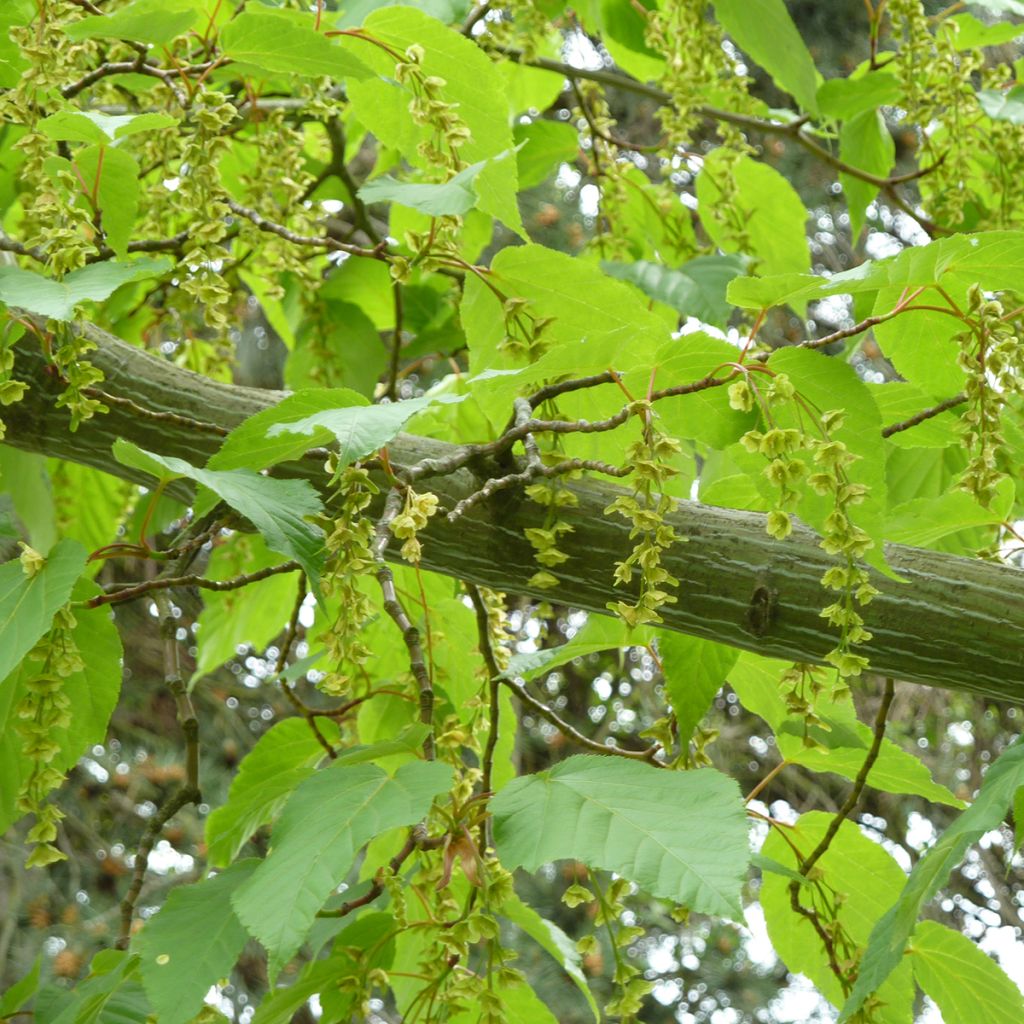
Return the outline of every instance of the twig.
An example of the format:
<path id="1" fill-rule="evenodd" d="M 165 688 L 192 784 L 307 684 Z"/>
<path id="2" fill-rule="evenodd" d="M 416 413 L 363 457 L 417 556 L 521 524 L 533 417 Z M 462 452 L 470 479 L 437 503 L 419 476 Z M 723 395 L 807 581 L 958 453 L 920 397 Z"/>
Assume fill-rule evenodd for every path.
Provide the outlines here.
<path id="1" fill-rule="evenodd" d="M 392 282 L 394 317 L 395 322 L 393 332 L 386 392 L 387 397 L 392 401 L 396 401 L 399 376 L 402 342 L 403 310 L 402 284 L 396 280 Z"/>
<path id="2" fill-rule="evenodd" d="M 383 558 L 390 538 L 389 527 L 400 509 L 403 498 L 402 488 L 394 487 L 385 501 L 385 507 L 376 527 L 372 550 L 377 569 L 376 573 L 383 597 L 384 608 L 399 629 L 409 654 L 410 668 L 419 690 L 420 721 L 429 727 L 430 731 L 424 741 L 423 746 L 424 755 L 427 760 L 433 760 L 435 753 L 433 733 L 433 718 L 434 692 L 421 645 L 419 630 L 411 621 L 395 589 L 393 573 Z"/>
<path id="3" fill-rule="evenodd" d="M 485 795 L 491 791 L 494 754 L 499 736 L 500 712 L 499 694 L 500 670 L 495 659 L 490 637 L 488 609 L 476 585 L 466 582 L 465 587 L 475 609 L 480 650 L 488 674 L 489 714 L 488 734 L 481 760 L 481 792 Z M 479 842 L 482 851 L 486 851 L 490 843 L 489 817 L 485 816 L 481 822 Z"/>
<path id="4" fill-rule="evenodd" d="M 135 856 L 132 881 L 120 905 L 121 926 L 116 945 L 118 949 L 127 949 L 130 939 L 135 906 L 143 886 L 152 849 L 166 822 L 183 807 L 191 803 L 198 804 L 201 798 L 199 783 L 199 762 L 198 719 L 181 675 L 177 635 L 177 622 L 173 615 L 170 601 L 162 594 L 156 598 L 161 617 L 160 627 L 163 646 L 165 683 L 173 694 L 177 710 L 177 716 L 185 738 L 185 778 L 181 786 L 163 804 L 147 825 Z"/>
<path id="5" fill-rule="evenodd" d="M 967 401 L 967 397 L 964 393 L 960 393 L 932 407 L 926 409 L 903 421 L 888 425 L 881 430 L 881 437 L 887 438 L 895 434 L 909 429 Z"/>
<path id="6" fill-rule="evenodd" d="M 427 838 L 425 825 L 419 824 L 412 828 L 404 847 L 389 861 L 386 870 L 395 876 L 403 864 L 416 849 L 434 849 L 443 844 L 445 837 Z M 372 902 L 382 894 L 386 886 L 376 876 L 368 891 L 362 896 L 345 903 L 333 910 L 322 910 L 317 913 L 317 918 L 340 918 Z"/>
<path id="7" fill-rule="evenodd" d="M 290 561 L 222 581 L 211 580 L 197 574 L 172 577 L 162 576 L 100 595 L 85 601 L 83 607 L 90 608 L 133 600 L 150 593 L 178 587 L 195 587 L 219 592 L 237 590 L 268 577 L 300 569 L 299 563 L 291 559 Z"/>
<path id="8" fill-rule="evenodd" d="M 622 757 L 633 760 L 645 761 L 659 767 L 664 767 L 656 759 L 657 753 L 662 749 L 660 744 L 656 743 L 644 750 L 636 751 L 610 746 L 588 738 L 558 716 L 555 711 L 534 697 L 521 685 L 505 677 L 500 677 L 500 682 L 506 686 L 525 704 L 541 717 L 553 725 L 568 738 L 586 749 L 602 754 Z"/>
<path id="9" fill-rule="evenodd" d="M 387 261 L 388 257 L 383 246 L 378 245 L 371 249 L 345 243 L 330 237 L 317 237 L 300 235 L 284 226 L 266 218 L 256 211 L 228 197 L 223 200 L 233 213 L 248 220 L 256 226 L 259 230 L 276 235 L 296 245 L 327 249 L 347 253 L 351 255 Z"/>
<path id="10" fill-rule="evenodd" d="M 874 723 L 872 744 L 858 773 L 846 800 L 832 820 L 822 839 L 809 856 L 802 861 L 798 872 L 806 877 L 817 862 L 827 851 L 843 822 L 854 810 L 866 785 L 869 774 L 879 755 L 884 737 L 886 720 L 894 695 L 894 683 L 892 678 L 886 678 L 884 691 Z M 793 883 L 798 889 L 799 883 Z"/>

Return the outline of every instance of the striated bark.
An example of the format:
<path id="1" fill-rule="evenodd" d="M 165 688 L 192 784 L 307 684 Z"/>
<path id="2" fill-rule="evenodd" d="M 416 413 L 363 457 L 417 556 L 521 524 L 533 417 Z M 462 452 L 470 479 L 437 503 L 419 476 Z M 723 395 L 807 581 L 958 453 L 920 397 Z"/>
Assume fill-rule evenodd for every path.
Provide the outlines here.
<path id="1" fill-rule="evenodd" d="M 662 610 L 668 628 L 771 656 L 794 660 L 818 661 L 834 644 L 835 634 L 817 614 L 831 599 L 818 582 L 831 559 L 820 550 L 814 532 L 800 526 L 781 544 L 764 534 L 764 515 L 686 502 L 670 517 L 679 535 L 689 538 L 666 555 L 665 567 L 680 579 L 677 603 Z M 1024 573 L 1007 567 L 898 545 L 887 545 L 887 559 L 903 582 L 872 574 L 881 594 L 866 608 L 866 624 L 875 636 L 864 648 L 875 672 L 915 682 L 1017 701 L 1024 700 Z M 123 401 L 71 434 L 66 413 L 53 402 L 60 389 L 32 337 L 16 344 L 16 375 L 32 385 L 24 400 L 3 410 L 9 445 L 75 461 L 130 479 L 146 479 L 115 462 L 109 449 L 122 436 L 147 449 L 202 465 L 221 443 L 223 430 L 281 399 L 284 394 L 219 384 L 140 351 L 93 327 L 82 328 L 98 346 L 90 358 L 105 374 L 104 390 Z M 522 528 L 541 524 L 543 511 L 514 492 L 504 490 L 451 525 L 440 511 L 424 534 L 424 566 L 442 573 L 515 593 L 531 593 L 526 582 L 537 568 Z M 601 514 L 619 488 L 591 482 L 573 485 L 580 505 L 563 513 L 575 528 L 559 544 L 571 557 L 558 571 L 561 587 L 536 596 L 599 612 L 624 593 L 612 586 L 612 565 L 630 549 L 627 522 Z M 490 467 L 477 465 L 427 482 L 446 510 L 479 488 Z M 452 445 L 403 434 L 388 447 L 396 467 L 450 452 Z M 309 458 L 277 468 L 282 473 L 323 483 L 322 458 Z"/>

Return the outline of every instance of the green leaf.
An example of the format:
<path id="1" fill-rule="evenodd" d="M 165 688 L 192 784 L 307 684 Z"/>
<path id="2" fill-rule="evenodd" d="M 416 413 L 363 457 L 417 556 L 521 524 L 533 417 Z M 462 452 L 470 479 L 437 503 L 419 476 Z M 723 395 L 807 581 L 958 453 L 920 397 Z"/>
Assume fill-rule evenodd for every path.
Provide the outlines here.
<path id="1" fill-rule="evenodd" d="M 680 313 L 723 328 L 727 325 L 732 309 L 726 298 L 726 290 L 729 282 L 743 272 L 745 262 L 736 255 L 700 256 L 676 269 L 645 261 L 630 263 L 603 261 L 601 267 L 610 276 L 633 283 L 652 299 L 664 303 Z"/>
<path id="2" fill-rule="evenodd" d="M 6 677 L 49 629 L 54 615 L 70 599 L 73 588 L 85 569 L 86 551 L 75 541 L 66 539 L 57 543 L 47 557 L 42 568 L 31 576 L 26 575 L 21 560 L 15 559 L 0 566 L 0 681 Z"/>
<path id="3" fill-rule="evenodd" d="M 262 736 L 241 762 L 231 785 L 226 803 L 212 812 L 206 820 L 205 837 L 209 865 L 220 868 L 227 866 L 238 854 L 250 837 L 257 829 L 273 820 L 296 787 L 313 773 L 317 764 L 327 755 L 304 718 L 290 718 L 277 723 Z M 337 742 L 338 732 L 335 722 L 322 718 L 318 723 L 321 733 L 331 743 Z"/>
<path id="4" fill-rule="evenodd" d="M 817 92 L 819 76 L 814 61 L 782 0 L 714 0 L 715 12 L 719 21 L 740 47 L 755 61 L 767 70 L 779 87 L 793 96 L 802 109 L 812 114 L 817 113 Z"/>
<path id="5" fill-rule="evenodd" d="M 893 75 L 883 70 L 868 72 L 855 77 L 829 79 L 821 84 L 817 94 L 818 106 L 822 115 L 844 121 L 864 112 L 875 110 L 879 107 L 897 103 L 900 95 L 899 83 Z"/>
<path id="6" fill-rule="evenodd" d="M 549 349 L 541 358 L 512 377 L 480 375 L 487 370 L 505 370 L 521 367 L 523 360 L 497 348 L 504 336 L 502 306 L 490 291 L 473 277 L 468 278 L 460 311 L 470 350 L 471 383 L 484 402 L 495 403 L 527 384 L 566 372 L 577 376 L 616 367 L 622 373 L 643 372 L 643 388 L 647 385 L 652 360 L 668 332 L 663 320 L 649 310 L 633 289 L 610 279 L 596 266 L 533 243 L 501 250 L 492 262 L 490 281 L 506 295 L 527 298 L 531 316 L 554 318 L 544 334 Z"/>
<path id="7" fill-rule="evenodd" d="M 617 648 L 646 645 L 653 635 L 651 630 L 645 627 L 631 629 L 620 619 L 600 614 L 590 614 L 585 625 L 563 644 L 533 652 L 513 654 L 503 675 L 510 679 L 519 677 L 526 681 L 530 681 L 574 659 L 592 653 Z"/>
<path id="8" fill-rule="evenodd" d="M 1020 990 L 992 958 L 985 954 L 971 938 L 934 921 L 922 921 L 915 930 L 911 944 L 907 951 L 917 984 L 937 1005 L 945 1024 L 976 1024 L 979 1020 L 989 1024 L 1016 1024 L 1024 1019 L 1024 999 Z"/>
<path id="9" fill-rule="evenodd" d="M 810 267 L 810 257 L 805 228 L 808 214 L 803 202 L 788 181 L 776 169 L 745 156 L 734 162 L 733 154 L 720 146 L 705 158 L 703 169 L 697 178 L 696 191 L 702 223 L 713 241 L 725 251 L 736 251 L 737 246 L 732 237 L 731 222 L 717 213 L 723 197 L 717 182 L 722 175 L 734 174 L 736 188 L 736 206 L 744 220 L 744 231 L 750 243 L 749 255 L 757 261 L 759 271 L 765 275 L 803 273 Z"/>
<path id="10" fill-rule="evenodd" d="M 154 112 L 141 114 L 109 115 L 96 111 L 62 110 L 39 121 L 37 129 L 51 139 L 104 145 L 143 131 L 167 128 L 178 123 L 177 119 L 167 114 Z"/>
<path id="11" fill-rule="evenodd" d="M 299 435 L 313 440 L 301 442 L 310 447 L 336 440 L 339 446 L 338 466 L 346 466 L 378 450 L 394 439 L 411 417 L 436 402 L 460 402 L 464 396 L 455 395 L 425 396 L 402 401 L 369 406 L 357 406 L 324 409 L 294 421 L 273 423 L 267 430 L 266 436 L 271 440 L 288 435 Z"/>
<path id="12" fill-rule="evenodd" d="M 7 989 L 0 998 L 0 1018 L 13 1018 L 37 992 L 39 983 L 42 953 L 35 960 L 31 969 L 26 975 Z"/>
<path id="13" fill-rule="evenodd" d="M 1013 482 L 1007 478 L 997 487 L 998 495 L 991 508 L 982 507 L 970 493 L 958 490 L 947 491 L 937 497 L 921 497 L 898 505 L 889 512 L 886 527 L 886 537 L 890 541 L 920 548 L 933 548 L 939 540 L 964 529 L 982 526 L 996 526 L 1008 519 L 1014 496 Z"/>
<path id="14" fill-rule="evenodd" d="M 910 382 L 892 381 L 883 383 L 868 383 L 868 387 L 879 410 L 882 422 L 887 426 L 904 422 L 934 405 L 935 401 Z M 887 440 L 890 444 L 903 448 L 945 448 L 959 442 L 956 430 L 958 407 L 923 421 L 915 426 L 891 435 Z"/>
<path id="15" fill-rule="evenodd" d="M 572 857 L 594 868 L 617 872 L 652 895 L 667 898 L 696 911 L 737 919 L 741 913 L 739 895 L 749 859 L 745 813 L 736 782 L 710 768 L 689 772 L 673 772 L 610 756 L 585 755 L 568 758 L 553 769 L 513 780 L 491 800 L 496 848 L 505 867 L 534 870 L 547 861 Z"/>
<path id="16" fill-rule="evenodd" d="M 855 946 L 865 942 L 873 924 L 897 896 L 906 876 L 888 851 L 865 836 L 853 822 L 844 821 L 829 847 L 815 865 L 819 886 L 803 885 L 800 900 L 806 906 L 815 905 L 819 888 L 827 892 L 840 924 Z M 820 937 L 809 920 L 791 910 L 790 877 L 770 870 L 762 876 L 760 901 L 772 946 L 791 972 L 805 974 L 829 1000 L 838 1005 L 842 999 L 842 989 L 829 966 Z M 761 855 L 794 872 L 798 866 L 794 850 L 806 857 L 819 844 L 833 817 L 820 811 L 802 815 L 794 826 L 769 832 Z M 879 995 L 884 1004 L 873 1018 L 878 1024 L 905 1024 L 910 1020 L 914 989 L 907 964 Z"/>
<path id="17" fill-rule="evenodd" d="M 297 459 L 308 449 L 324 442 L 329 436 L 325 430 L 320 436 L 321 440 L 307 440 L 282 434 L 271 440 L 267 437 L 269 428 L 273 425 L 301 419 L 314 413 L 348 407 L 365 407 L 370 404 L 364 396 L 345 388 L 331 389 L 306 389 L 289 396 L 277 404 L 249 417 L 231 431 L 219 450 L 208 461 L 207 468 L 211 470 L 228 470 L 240 468 L 264 469 L 281 462 Z"/>
<path id="18" fill-rule="evenodd" d="M 95 263 L 70 272 L 60 282 L 12 265 L 0 267 L 0 301 L 52 319 L 64 321 L 71 319 L 76 305 L 86 300 L 103 301 L 124 283 L 161 275 L 170 268 L 171 262 L 165 258 L 142 258 L 124 262 L 113 260 Z"/>
<path id="19" fill-rule="evenodd" d="M 459 149 L 459 156 L 468 164 L 488 160 L 475 181 L 479 209 L 501 220 L 507 227 L 526 238 L 517 203 L 518 186 L 516 160 L 492 160 L 514 148 L 504 78 L 489 57 L 474 42 L 421 11 L 402 5 L 375 10 L 364 22 L 365 31 L 402 51 L 417 43 L 426 52 L 422 64 L 425 74 L 445 80 L 437 91 L 442 102 L 454 103 L 458 117 L 464 122 L 471 136 Z M 350 40 L 342 44 L 349 48 L 359 47 L 358 51 L 379 77 L 350 83 L 347 90 L 354 114 L 362 123 L 373 126 L 374 135 L 385 145 L 396 150 L 415 167 L 429 166 L 418 147 L 430 138 L 433 128 L 412 123 L 408 108 L 413 92 L 394 83 L 395 60 L 378 49 Z"/>
<path id="20" fill-rule="evenodd" d="M 1017 85 L 1005 92 L 993 89 L 981 89 L 977 94 L 978 101 L 983 111 L 994 120 L 1007 121 L 1013 124 L 1024 124 L 1024 86 Z"/>
<path id="21" fill-rule="evenodd" d="M 0 448 L 0 492 L 9 496 L 14 511 L 26 529 L 31 546 L 43 554 L 48 552 L 57 539 L 57 527 L 54 496 L 45 458 L 35 453 L 25 452 L 3 444 Z"/>
<path id="22" fill-rule="evenodd" d="M 880 112 L 876 110 L 866 110 L 845 121 L 840 131 L 840 158 L 846 163 L 879 177 L 886 177 L 889 173 L 895 160 L 895 143 Z M 847 197 L 853 238 L 859 238 L 864 222 L 866 208 L 878 194 L 878 187 L 849 174 L 841 173 L 840 180 Z"/>
<path id="23" fill-rule="evenodd" d="M 1008 747 L 988 769 L 974 802 L 953 823 L 916 864 L 899 898 L 874 927 L 855 986 L 842 1010 L 840 1021 L 849 1020 L 859 1009 L 867 997 L 879 988 L 899 964 L 922 907 L 945 883 L 952 869 L 961 861 L 967 848 L 987 832 L 1000 824 L 1017 791 L 1024 782 L 1024 743 L 1019 740 Z"/>
<path id="24" fill-rule="evenodd" d="M 136 955 L 110 949 L 98 953 L 91 962 L 89 976 L 75 987 L 72 999 L 63 1004 L 63 1009 L 56 1017 L 51 1019 L 50 1024 L 145 1024 L 151 1010 L 139 979 L 139 963 Z"/>
<path id="25" fill-rule="evenodd" d="M 169 44 L 173 39 L 184 34 L 197 25 L 202 13 L 202 4 L 197 0 L 132 0 L 134 1 L 108 14 L 89 16 L 64 27 L 67 35 L 74 40 L 97 38 L 125 39 L 162 46 Z"/>
<path id="26" fill-rule="evenodd" d="M 336 28 L 351 28 L 360 27 L 368 16 L 374 11 L 385 7 L 396 6 L 415 7 L 446 25 L 462 21 L 468 10 L 468 0 L 344 0 L 338 6 L 342 13 L 335 23 Z"/>
<path id="27" fill-rule="evenodd" d="M 698 638 L 662 631 L 658 638 L 658 647 L 668 699 L 676 718 L 680 748 L 685 751 L 696 727 L 707 712 L 715 696 L 739 657 L 740 650 Z"/>
<path id="28" fill-rule="evenodd" d="M 322 529 L 306 520 L 322 513 L 324 506 L 308 481 L 266 477 L 247 469 L 216 471 L 197 468 L 180 459 L 160 456 L 142 449 L 121 438 L 113 446 L 114 457 L 121 463 L 154 475 L 163 483 L 182 476 L 201 484 L 250 521 L 261 534 L 271 549 L 298 561 L 316 592 L 324 556 Z"/>
<path id="29" fill-rule="evenodd" d="M 371 77 L 373 73 L 359 58 L 315 29 L 310 14 L 298 11 L 276 10 L 262 7 L 256 10 L 247 9 L 225 25 L 219 36 L 220 48 L 225 56 L 273 75 L 284 73 L 310 77 L 328 76 L 335 79 L 358 79 Z"/>
<path id="30" fill-rule="evenodd" d="M 62 679 L 62 692 L 67 695 L 74 712 L 67 726 L 53 731 L 60 748 L 50 766 L 62 773 L 69 771 L 91 745 L 104 742 L 109 721 L 120 696 L 122 679 L 122 644 L 108 608 L 88 610 L 80 608 L 75 610 L 76 624 L 72 630 L 72 638 L 81 655 L 84 668 Z M 16 798 L 24 777 L 33 765 L 23 757 L 21 736 L 16 729 L 16 714 L 19 703 L 25 694 L 27 682 L 41 670 L 41 664 L 25 658 L 16 670 L 0 686 L 0 832 L 20 816 L 16 806 Z M 100 588 L 87 579 L 80 579 L 70 596 L 74 601 L 84 601 L 99 594 Z M 71 541 L 62 541 L 57 547 L 76 544 Z"/>
<path id="31" fill-rule="evenodd" d="M 586 1000 L 594 1016 L 595 1024 L 600 1021 L 600 1011 L 581 968 L 582 960 L 577 946 L 559 926 L 543 917 L 514 893 L 500 908 L 501 916 L 512 922 L 553 957 L 571 978 Z"/>
<path id="32" fill-rule="evenodd" d="M 516 124 L 513 130 L 514 138 L 517 145 L 517 161 L 520 189 L 532 188 L 540 184 L 556 173 L 562 163 L 573 163 L 579 151 L 579 138 L 575 128 L 564 122 L 549 120 L 538 120 L 523 124 Z"/>
<path id="33" fill-rule="evenodd" d="M 128 245 L 135 223 L 139 201 L 139 166 L 133 156 L 123 149 L 107 145 L 90 145 L 75 154 L 75 164 L 89 194 L 95 197 L 106 242 L 120 258 L 126 258 Z"/>
<path id="34" fill-rule="evenodd" d="M 955 27 L 954 40 L 956 48 L 960 51 L 1002 45 L 1018 38 L 1024 33 L 1024 26 L 1006 22 L 988 24 L 967 13 L 952 15 L 943 21 L 944 26 Z M 1024 5 L 1021 6 L 1024 14 Z"/>
<path id="35" fill-rule="evenodd" d="M 480 161 L 463 170 L 443 184 L 429 184 L 402 182 L 389 175 L 383 175 L 363 185 L 358 192 L 360 198 L 366 203 L 395 202 L 431 216 L 461 215 L 476 207 L 478 197 L 474 189 L 475 180 L 488 162 Z"/>
<path id="36" fill-rule="evenodd" d="M 334 887 L 344 880 L 362 846 L 378 833 L 397 826 L 412 825 L 426 815 L 434 797 L 451 785 L 451 768 L 440 763 L 418 761 L 401 766 L 392 778 L 374 765 L 333 763 L 301 783 L 288 801 L 273 832 L 272 847 L 263 863 L 233 897 L 234 909 L 251 934 L 261 941 L 270 955 L 269 972 L 272 980 L 299 948 L 317 913 Z"/>
<path id="37" fill-rule="evenodd" d="M 529 986 L 520 984 L 514 987 L 495 986 L 493 994 L 500 1003 L 503 1020 L 510 1024 L 558 1024 L 558 1019 L 554 1016 L 549 1008 Z M 453 1024 L 490 1024 L 494 1019 L 493 1015 L 481 1007 L 475 1005 L 449 1018 Z"/>
<path id="38" fill-rule="evenodd" d="M 820 695 L 812 707 L 827 728 L 814 728 L 810 734 L 819 746 L 808 748 L 804 743 L 804 723 L 802 719 L 791 717 L 779 689 L 780 676 L 789 667 L 786 663 L 744 653 L 730 672 L 729 681 L 744 707 L 765 720 L 776 735 L 780 756 L 787 761 L 805 766 L 815 771 L 832 772 L 852 780 L 860 772 L 872 740 L 872 730 L 858 720 L 850 702 L 829 700 Z M 918 795 L 928 800 L 958 807 L 964 806 L 947 788 L 934 782 L 926 766 L 917 758 L 885 738 L 879 755 L 868 776 L 868 784 L 874 788 L 888 792 Z"/>
<path id="39" fill-rule="evenodd" d="M 147 920 L 145 926 L 132 942 L 132 950 L 139 955 L 142 981 L 151 1005 L 162 1024 L 186 1024 L 201 1010 L 207 991 L 221 979 L 229 975 L 249 937 L 231 907 L 231 896 L 252 874 L 260 861 L 251 858 L 235 864 L 223 872 L 197 883 L 178 887 L 171 892 L 159 913 Z"/>
<path id="40" fill-rule="evenodd" d="M 875 546 L 865 554 L 866 560 L 884 572 L 889 572 L 884 561 L 883 548 L 887 487 L 883 460 L 877 458 L 882 422 L 870 391 L 849 364 L 814 351 L 788 346 L 773 353 L 768 363 L 773 370 L 787 374 L 802 400 L 820 415 L 831 410 L 843 410 L 843 425 L 830 431 L 829 438 L 845 444 L 850 452 L 860 458 L 845 470 L 850 481 L 868 487 L 864 501 L 849 508 L 849 519 L 872 538 Z M 832 499 L 817 495 L 808 488 L 797 507 L 798 514 L 811 526 L 823 534 L 826 520 L 835 507 Z M 780 426 L 798 428 L 805 423 L 803 410 L 799 412 L 792 406 L 777 417 Z"/>

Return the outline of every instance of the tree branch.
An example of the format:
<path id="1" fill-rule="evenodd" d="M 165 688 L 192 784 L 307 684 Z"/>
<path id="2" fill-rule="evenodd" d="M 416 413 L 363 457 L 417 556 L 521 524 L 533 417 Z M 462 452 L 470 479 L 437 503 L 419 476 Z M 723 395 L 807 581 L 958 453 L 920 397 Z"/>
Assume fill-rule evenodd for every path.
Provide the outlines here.
<path id="1" fill-rule="evenodd" d="M 668 518 L 676 533 L 689 539 L 664 553 L 664 568 L 679 579 L 678 603 L 662 609 L 667 628 L 783 659 L 819 662 L 834 646 L 835 634 L 818 614 L 829 598 L 819 583 L 825 569 L 837 563 L 820 549 L 816 533 L 799 525 L 783 543 L 766 536 L 762 514 L 681 501 Z M 1024 573 L 1003 565 L 889 544 L 885 552 L 895 577 L 871 573 L 879 594 L 865 610 L 865 625 L 874 636 L 863 648 L 875 672 L 894 678 L 1024 702 Z M 538 568 L 523 529 L 544 526 L 544 509 L 510 488 L 474 506 L 453 524 L 442 513 L 433 517 L 423 534 L 423 567 L 490 587 L 604 613 L 607 603 L 629 597 L 628 589 L 612 586 L 612 567 L 630 551 L 629 524 L 602 515 L 621 488 L 587 480 L 568 484 L 579 504 L 561 512 L 574 529 L 559 543 L 570 559 L 559 568 L 557 589 L 537 592 L 527 584 Z M 110 447 L 119 436 L 164 456 L 176 456 L 201 466 L 220 445 L 220 436 L 179 426 L 175 420 L 137 415 L 129 404 L 119 404 L 70 433 L 68 413 L 55 405 L 62 388 L 35 339 L 27 334 L 15 344 L 15 376 L 31 384 L 23 400 L 4 409 L 6 444 L 81 463 L 152 486 L 152 479 L 113 460 Z M 147 409 L 230 428 L 283 398 L 284 394 L 222 384 L 171 365 L 88 325 L 75 328 L 97 345 L 89 359 L 105 373 L 104 390 Z M 484 454 L 470 460 L 454 459 L 461 447 L 402 434 L 388 448 L 396 475 L 426 459 L 462 465 L 451 473 L 430 477 L 442 511 L 449 512 L 493 477 L 506 475 L 510 467 Z M 760 636 L 751 632 L 749 610 L 767 578 L 778 595 L 775 615 Z M 322 452 L 275 468 L 275 473 L 303 478 L 326 490 Z M 174 481 L 166 492 L 186 501 L 192 493 L 182 481 Z M 377 472 L 383 493 L 370 512 L 378 516 L 391 483 Z M 385 556 L 397 561 L 397 544 L 391 544 Z"/>

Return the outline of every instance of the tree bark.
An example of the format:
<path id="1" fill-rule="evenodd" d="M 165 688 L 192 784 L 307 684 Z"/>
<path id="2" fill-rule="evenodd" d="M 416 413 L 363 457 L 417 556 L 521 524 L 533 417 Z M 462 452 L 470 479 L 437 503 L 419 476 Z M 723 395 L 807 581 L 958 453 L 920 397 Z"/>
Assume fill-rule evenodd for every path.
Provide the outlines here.
<path id="1" fill-rule="evenodd" d="M 681 501 L 669 520 L 686 541 L 665 554 L 664 566 L 679 579 L 678 601 L 661 610 L 667 628 L 786 660 L 818 661 L 835 645 L 836 633 L 818 614 L 833 597 L 819 585 L 824 569 L 835 562 L 819 548 L 815 532 L 799 525 L 784 543 L 766 536 L 763 515 Z M 862 648 L 874 672 L 904 680 L 1015 701 L 1024 700 L 1024 573 L 1005 566 L 897 545 L 886 545 L 886 559 L 902 580 L 871 574 L 881 592 L 864 611 L 873 639 Z M 31 385 L 23 400 L 3 410 L 8 445 L 82 463 L 119 476 L 144 482 L 147 478 L 113 460 L 110 445 L 121 436 L 148 450 L 201 465 L 221 445 L 222 430 L 281 400 L 285 394 L 217 383 L 141 351 L 93 327 L 80 328 L 98 346 L 89 359 L 104 372 L 103 390 L 121 400 L 71 434 L 68 415 L 54 403 L 61 389 L 35 339 L 28 334 L 16 344 L 16 376 Z M 621 489 L 595 481 L 572 485 L 580 504 L 563 512 L 575 530 L 560 541 L 570 560 L 558 568 L 559 588 L 544 592 L 531 591 L 526 583 L 538 568 L 522 529 L 543 524 L 543 510 L 515 491 L 503 491 L 450 524 L 444 512 L 478 489 L 491 471 L 497 476 L 508 470 L 476 464 L 446 476 L 430 477 L 428 486 L 439 496 L 441 508 L 424 533 L 423 566 L 457 578 L 599 612 L 629 592 L 612 585 L 612 566 L 630 550 L 629 526 L 622 518 L 605 516 L 602 510 Z M 403 433 L 388 446 L 391 462 L 398 467 L 450 452 L 452 445 Z M 274 470 L 324 485 L 323 459 L 309 456 Z"/>

